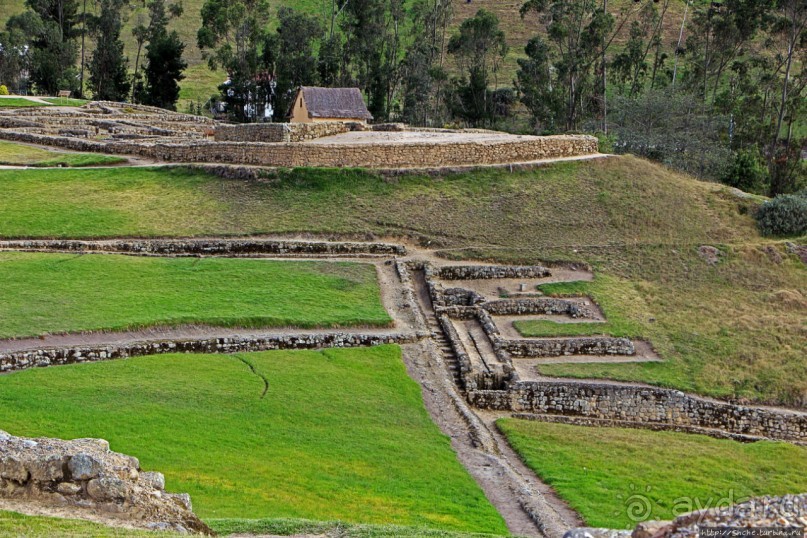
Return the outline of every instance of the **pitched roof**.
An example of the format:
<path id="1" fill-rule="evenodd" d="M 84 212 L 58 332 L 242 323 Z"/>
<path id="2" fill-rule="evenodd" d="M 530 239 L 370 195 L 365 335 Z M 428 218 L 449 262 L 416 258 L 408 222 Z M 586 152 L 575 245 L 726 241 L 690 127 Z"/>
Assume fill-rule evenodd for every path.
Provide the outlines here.
<path id="1" fill-rule="evenodd" d="M 312 87 L 301 87 L 307 110 L 311 118 L 331 118 L 362 119 L 369 120 L 373 119 L 364 102 L 361 92 L 358 88 L 334 88 Z"/>

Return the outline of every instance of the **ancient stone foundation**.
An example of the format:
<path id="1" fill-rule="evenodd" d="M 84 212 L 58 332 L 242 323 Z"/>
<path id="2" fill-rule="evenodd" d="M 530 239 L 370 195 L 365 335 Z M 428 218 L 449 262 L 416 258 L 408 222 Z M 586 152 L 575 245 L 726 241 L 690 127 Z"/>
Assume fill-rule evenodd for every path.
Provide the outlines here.
<path id="1" fill-rule="evenodd" d="M 757 407 L 747 407 L 691 396 L 679 391 L 661 388 L 568 381 L 559 381 L 521 381 L 511 384 L 507 391 L 469 391 L 467 396 L 470 403 L 478 408 L 544 415 L 559 415 L 606 420 L 626 421 L 634 424 L 663 425 L 674 429 L 678 427 L 702 430 L 702 434 L 717 430 L 745 436 L 807 442 L 807 414 Z"/>
<path id="2" fill-rule="evenodd" d="M 32 507 L 70 508 L 79 517 L 116 519 L 125 524 L 152 530 L 170 530 L 176 532 L 214 534 L 193 512 L 190 497 L 186 494 L 173 494 L 165 492 L 165 479 L 159 472 L 143 472 L 137 458 L 109 451 L 109 443 L 100 439 L 80 439 L 69 441 L 42 438 L 32 439 L 12 436 L 0 430 L 0 499 L 23 502 Z"/>
<path id="3" fill-rule="evenodd" d="M 43 367 L 109 360 L 168 353 L 229 353 L 252 352 L 286 349 L 314 349 L 340 347 L 361 347 L 388 344 L 403 344 L 415 342 L 423 335 L 394 333 L 386 334 L 362 334 L 333 332 L 326 334 L 298 334 L 245 337 L 239 336 L 203 339 L 187 339 L 100 346 L 81 346 L 70 348 L 41 349 L 0 354 L 0 373 L 22 370 L 35 367 Z"/>
<path id="4" fill-rule="evenodd" d="M 71 240 L 33 240 L 0 240 L 0 250 L 63 252 L 102 252 L 165 256 L 218 256 L 235 257 L 301 255 L 348 255 L 352 256 L 369 255 L 406 255 L 406 250 L 404 246 L 386 243 L 309 241 L 303 240 L 239 239 L 195 239 L 175 240 L 169 239 L 139 240 L 105 240 L 93 241 Z"/>
<path id="5" fill-rule="evenodd" d="M 76 151 L 129 155 L 176 163 L 209 163 L 249 165 L 273 167 L 357 167 L 386 169 L 426 168 L 501 165 L 594 154 L 598 151 L 597 138 L 581 135 L 565 135 L 541 137 L 511 137 L 506 139 L 487 141 L 457 141 L 436 143 L 414 142 L 379 144 L 351 144 L 347 143 L 317 144 L 238 142 L 219 142 L 197 139 L 170 138 L 133 140 L 110 139 L 103 141 L 81 138 L 30 133 L 17 130 L 0 130 L 0 139 L 59 147 Z"/>
<path id="6" fill-rule="evenodd" d="M 254 142 L 277 143 L 290 143 L 301 142 L 348 132 L 351 128 L 347 122 L 319 122 L 315 123 L 266 123 L 254 124 L 220 125 L 215 130 L 215 140 L 222 142 Z"/>

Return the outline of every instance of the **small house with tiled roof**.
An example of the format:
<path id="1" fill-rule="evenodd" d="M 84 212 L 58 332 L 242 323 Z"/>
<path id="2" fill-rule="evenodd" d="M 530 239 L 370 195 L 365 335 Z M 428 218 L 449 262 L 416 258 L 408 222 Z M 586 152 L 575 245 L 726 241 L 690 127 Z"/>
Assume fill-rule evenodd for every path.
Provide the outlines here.
<path id="1" fill-rule="evenodd" d="M 360 90 L 356 88 L 337 88 L 307 87 L 300 87 L 288 113 L 290 123 L 304 123 L 337 121 L 344 122 L 366 122 L 373 119 L 366 106 Z"/>

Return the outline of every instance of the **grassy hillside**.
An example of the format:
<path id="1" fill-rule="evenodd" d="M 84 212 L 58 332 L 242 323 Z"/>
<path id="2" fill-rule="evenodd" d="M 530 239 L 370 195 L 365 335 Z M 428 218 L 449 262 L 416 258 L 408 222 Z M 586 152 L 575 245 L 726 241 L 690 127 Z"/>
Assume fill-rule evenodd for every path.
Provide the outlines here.
<path id="1" fill-rule="evenodd" d="M 106 329 L 121 329 L 159 325 L 204 324 L 219 326 L 264 327 L 292 326 L 305 327 L 323 327 L 364 325 L 383 326 L 392 322 L 381 304 L 375 268 L 370 264 L 302 262 L 254 260 L 170 258 L 140 258 L 127 256 L 0 253 L 0 287 L 4 292 L 0 308 L 0 337 L 32 336 L 51 333 Z"/>
<path id="2" fill-rule="evenodd" d="M 371 173 L 352 170 L 303 169 L 281 172 L 273 183 L 226 181 L 207 175 L 157 169 L 115 170 L 0 171 L 0 236 L 166 236 L 302 232 L 418 237 L 453 256 L 489 258 L 504 261 L 582 260 L 593 264 L 599 276 L 587 290 L 607 311 L 610 322 L 651 341 L 665 362 L 640 364 L 543 366 L 544 374 L 643 381 L 711 395 L 801 405 L 807 404 L 806 315 L 807 268 L 794 256 L 788 255 L 783 242 L 761 238 L 755 229 L 748 201 L 735 198 L 724 186 L 700 182 L 631 156 L 597 161 L 559 164 L 529 172 L 480 171 L 434 179 L 409 175 L 387 183 Z M 697 254 L 700 245 L 714 245 L 722 252 L 718 265 L 710 265 Z"/>
<path id="3" fill-rule="evenodd" d="M 641 520 L 668 520 L 691 511 L 742 502 L 754 496 L 799 493 L 807 490 L 807 448 L 784 443 L 762 442 L 748 444 L 689 434 L 614 428 L 583 427 L 502 418 L 497 424 L 527 464 L 579 512 L 590 527 L 632 528 Z M 581 450 L 581 439 L 586 445 Z"/>
<path id="4" fill-rule="evenodd" d="M 0 377 L 0 425 L 14 435 L 69 438 L 100 437 L 110 440 L 111 449 L 139 457 L 143 469 L 164 471 L 168 491 L 190 492 L 196 513 L 203 519 L 305 518 L 323 521 L 338 520 L 357 523 L 410 525 L 442 529 L 507 534 L 503 521 L 453 453 L 449 438 L 441 434 L 424 408 L 420 387 L 408 377 L 397 346 L 315 351 L 285 351 L 231 355 L 167 355 L 27 371 Z"/>
<path id="5" fill-rule="evenodd" d="M 538 18 L 534 13 L 522 19 L 519 13 L 523 0 L 476 0 L 469 2 L 462 0 L 454 0 L 454 17 L 450 26 L 452 30 L 458 27 L 462 21 L 473 16 L 479 8 L 483 8 L 493 12 L 498 16 L 505 31 L 510 50 L 497 77 L 498 85 L 510 86 L 517 67 L 517 59 L 524 56 L 524 48 L 528 40 L 540 30 Z M 206 100 L 226 78 L 224 71 L 213 72 L 209 70 L 196 43 L 196 34 L 201 22 L 200 11 L 205 0 L 182 0 L 184 11 L 181 17 L 171 22 L 171 27 L 177 31 L 186 45 L 185 57 L 189 64 L 185 80 L 181 83 L 180 110 L 184 110 L 190 101 Z M 287 6 L 321 17 L 324 24 L 328 19 L 330 0 L 267 0 L 273 12 L 280 6 Z M 144 19 L 147 11 L 142 3 L 134 3 L 122 33 L 130 63 L 133 69 L 137 50 L 131 29 Z M 664 26 L 664 42 L 669 48 L 677 39 L 685 4 L 684 0 L 672 0 Z M 24 10 L 24 0 L 0 0 L 0 25 L 4 25 L 8 18 Z M 616 16 L 633 11 L 636 5 L 632 0 L 611 0 L 611 8 Z M 617 47 L 625 38 L 616 40 Z M 627 24 L 623 33 L 627 35 Z"/>

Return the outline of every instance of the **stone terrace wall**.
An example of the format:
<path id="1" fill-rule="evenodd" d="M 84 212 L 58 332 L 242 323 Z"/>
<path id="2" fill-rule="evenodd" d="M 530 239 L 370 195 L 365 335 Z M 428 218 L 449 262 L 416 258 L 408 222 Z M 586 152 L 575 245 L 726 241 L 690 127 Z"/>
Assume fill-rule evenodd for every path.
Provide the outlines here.
<path id="1" fill-rule="evenodd" d="M 271 255 L 359 255 L 363 254 L 380 255 L 406 255 L 406 250 L 404 246 L 386 243 L 341 242 L 279 240 L 201 240 L 118 240 L 96 241 L 66 240 L 16 240 L 0 241 L 0 250 L 83 252 L 106 252 L 151 255 L 190 256 L 248 256 Z"/>
<path id="2" fill-rule="evenodd" d="M 517 299 L 490 301 L 480 306 L 494 315 L 527 315 L 534 314 L 567 315 L 573 318 L 583 318 L 592 319 L 596 317 L 596 312 L 577 301 L 567 299 L 551 298 L 521 298 Z"/>
<path id="3" fill-rule="evenodd" d="M 649 387 L 567 381 L 514 382 L 508 391 L 468 391 L 468 400 L 474 407 L 502 411 L 584 417 L 595 419 L 622 421 L 637 425 L 662 426 L 673 428 L 701 428 L 705 430 L 720 430 L 734 434 L 785 440 L 807 442 L 807 414 L 766 408 L 747 407 L 691 396 L 679 391 Z"/>
<path id="4" fill-rule="evenodd" d="M 348 132 L 350 128 L 345 122 L 321 122 L 317 123 L 269 123 L 255 124 L 221 125 L 216 128 L 214 140 L 224 142 L 254 142 L 277 143 L 288 143 L 301 142 Z"/>
<path id="5" fill-rule="evenodd" d="M 446 280 L 466 280 L 489 279 L 520 278 L 541 278 L 551 276 L 551 272 L 548 268 L 541 266 L 497 266 L 475 265 L 465 265 L 461 266 L 444 266 L 436 269 L 435 273 L 438 278 Z"/>
<path id="6" fill-rule="evenodd" d="M 499 340 L 495 342 L 496 346 L 505 351 L 514 357 L 555 357 L 567 355 L 610 355 L 631 356 L 635 354 L 635 347 L 631 340 L 627 338 L 599 337 L 579 337 L 577 338 L 547 338 L 531 340 Z"/>
<path id="7" fill-rule="evenodd" d="M 276 167 L 324 166 L 329 167 L 406 168 L 452 167 L 461 166 L 508 164 L 597 153 L 597 138 L 581 135 L 566 135 L 543 137 L 514 137 L 509 140 L 477 142 L 374 144 L 270 144 L 239 142 L 218 142 L 202 140 L 180 140 L 156 143 L 149 141 L 133 142 L 122 140 L 100 142 L 85 139 L 34 134 L 2 130 L 0 139 L 48 145 L 79 151 L 89 151 L 137 156 L 170 162 L 240 164 Z"/>
<path id="8" fill-rule="evenodd" d="M 100 346 L 86 346 L 70 348 L 41 349 L 0 354 L 0 373 L 23 370 L 36 367 L 44 367 L 168 353 L 198 353 L 202 354 L 252 352 L 285 349 L 314 349 L 336 347 L 362 347 L 386 344 L 403 344 L 416 342 L 423 335 L 415 334 L 366 334 L 333 332 L 326 334 L 316 334 L 282 335 L 262 337 L 232 337 L 201 339 L 187 339 Z"/>

